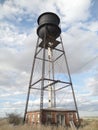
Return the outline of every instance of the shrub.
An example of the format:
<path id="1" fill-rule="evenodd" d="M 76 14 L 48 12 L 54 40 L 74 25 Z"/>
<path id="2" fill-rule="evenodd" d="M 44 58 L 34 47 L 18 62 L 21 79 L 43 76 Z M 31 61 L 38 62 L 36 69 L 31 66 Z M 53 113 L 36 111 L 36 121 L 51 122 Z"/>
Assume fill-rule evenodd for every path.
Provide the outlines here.
<path id="1" fill-rule="evenodd" d="M 8 123 L 15 125 L 18 125 L 22 123 L 22 119 L 20 115 L 19 114 L 11 113 L 9 114 L 7 114 L 8 119 Z"/>

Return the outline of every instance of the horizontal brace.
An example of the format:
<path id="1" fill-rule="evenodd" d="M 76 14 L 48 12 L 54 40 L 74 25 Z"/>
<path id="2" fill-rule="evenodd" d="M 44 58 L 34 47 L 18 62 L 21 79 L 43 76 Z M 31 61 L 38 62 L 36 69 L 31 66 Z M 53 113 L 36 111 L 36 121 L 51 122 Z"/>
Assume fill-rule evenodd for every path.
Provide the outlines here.
<path id="1" fill-rule="evenodd" d="M 67 85 L 65 86 L 60 88 L 54 91 L 57 91 L 69 86 L 71 85 Z"/>
<path id="2" fill-rule="evenodd" d="M 41 78 L 40 80 L 39 80 L 29 86 L 32 86 L 36 84 L 42 80 Z"/>
<path id="3" fill-rule="evenodd" d="M 64 83 L 65 84 L 72 85 L 72 83 L 68 82 L 66 82 L 58 80 L 59 83 Z"/>
<path id="4" fill-rule="evenodd" d="M 36 57 L 38 54 L 42 49 L 41 47 L 37 53 L 36 51 Z"/>
<path id="5" fill-rule="evenodd" d="M 56 80 L 45 78 L 44 79 L 44 80 L 53 81 L 58 81 L 60 80 Z"/>
<path id="6" fill-rule="evenodd" d="M 44 61 L 42 60 L 49 62 L 54 62 L 52 61 L 51 61 L 44 59 L 37 57 L 35 58 L 40 60 Z"/>
<path id="7" fill-rule="evenodd" d="M 59 81 L 54 81 L 54 82 L 49 84 L 44 87 L 44 89 L 47 88 L 47 87 L 57 83 Z"/>
<path id="8" fill-rule="evenodd" d="M 65 51 L 55 48 L 53 49 L 59 51 L 61 52 L 63 52 Z"/>
<path id="9" fill-rule="evenodd" d="M 42 80 L 42 78 L 32 84 L 29 86 L 33 86 Z M 44 78 L 43 80 L 45 80 L 56 81 L 54 80 Z"/>
<path id="10" fill-rule="evenodd" d="M 31 89 L 33 89 L 42 90 L 40 88 L 31 87 Z M 43 91 L 47 91 L 49 90 L 45 90 Z"/>
<path id="11" fill-rule="evenodd" d="M 55 81 L 61 83 L 70 84 L 71 85 L 73 83 L 67 82 L 65 82 L 60 80 L 56 80 L 44 78 L 44 80 L 53 81 Z"/>
<path id="12" fill-rule="evenodd" d="M 54 62 L 58 59 L 63 55 L 63 53 L 55 59 Z"/>

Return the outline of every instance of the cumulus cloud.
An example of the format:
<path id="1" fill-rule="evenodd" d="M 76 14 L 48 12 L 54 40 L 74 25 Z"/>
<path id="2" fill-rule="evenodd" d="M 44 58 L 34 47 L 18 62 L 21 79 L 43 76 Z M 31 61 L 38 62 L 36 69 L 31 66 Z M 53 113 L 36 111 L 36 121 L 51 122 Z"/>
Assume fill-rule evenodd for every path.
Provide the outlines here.
<path id="1" fill-rule="evenodd" d="M 91 15 L 92 4 L 93 6 L 92 0 L 75 0 L 73 4 L 73 0 L 68 0 L 70 1 L 65 0 L 59 1 L 61 0 L 53 0 L 55 1 L 49 0 L 46 1 L 42 0 L 38 0 L 34 1 L 30 0 L 29 2 L 24 0 L 19 1 L 15 0 L 6 0 L 0 4 L 0 13 L 1 11 L 0 18 L 1 20 L 0 23 L 0 73 L 2 76 L 0 78 L 0 86 L 1 90 L 0 95 L 3 102 L 5 110 L 9 110 L 13 105 L 13 111 L 21 105 L 24 106 L 25 102 L 27 89 L 29 81 L 30 74 L 36 42 L 37 42 L 37 36 L 36 32 L 37 26 L 37 17 L 42 13 L 47 11 L 51 11 L 58 14 L 61 20 L 62 36 L 63 42 L 67 57 L 70 69 L 72 75 L 77 75 L 82 73 L 89 72 L 88 73 L 94 70 L 94 74 L 96 73 L 98 60 L 97 61 L 98 51 L 98 22 L 92 19 Z M 87 80 L 87 83 L 83 84 L 87 88 L 86 92 L 85 97 L 88 95 L 97 96 L 97 74 L 94 78 L 93 74 L 91 77 L 84 79 L 81 80 Z M 97 106 L 96 105 L 97 100 L 91 101 L 87 99 L 83 100 L 83 95 L 79 90 L 79 95 L 76 91 L 78 97 L 80 106 L 78 107 L 82 110 L 86 107 L 90 108 L 94 110 L 96 107 L 93 108 L 93 105 Z M 61 66 L 56 67 L 58 73 L 61 71 Z M 35 105 L 38 106 L 37 98 L 35 101 Z M 13 103 L 11 96 L 13 93 L 13 99 L 15 102 Z M 68 103 L 71 104 L 70 98 L 68 98 Z M 66 99 L 61 105 L 64 106 Z M 38 74 L 38 69 L 36 75 L 35 80 Z M 31 98 L 30 104 L 32 104 L 32 100 Z M 82 87 L 82 91 L 83 89 L 85 87 Z M 57 96 L 60 97 L 61 94 Z M 20 99 L 23 101 L 21 103 Z M 21 112 L 23 110 L 22 106 Z M 77 88 L 76 86 L 75 92 Z M 16 100 L 17 97 L 17 102 Z"/>
<path id="2" fill-rule="evenodd" d="M 90 15 L 89 9 L 91 2 L 91 0 L 86 0 L 88 1 L 82 0 L 81 1 L 75 0 L 74 2 L 74 4 L 72 0 L 67 1 L 63 1 L 57 0 L 56 6 L 57 4 L 58 9 L 60 9 L 60 13 L 61 13 L 63 17 L 62 18 L 63 22 L 66 22 L 64 21 L 71 23 L 77 21 L 83 21 L 87 19 Z"/>
<path id="3" fill-rule="evenodd" d="M 3 5 L 1 5 L 1 9 L 2 13 L 1 12 L 2 16 L 1 14 L 2 17 L 13 16 L 17 16 L 17 14 L 28 14 L 32 17 L 35 15 L 33 14 L 37 14 L 48 11 L 57 12 L 62 16 L 62 20 L 63 22 L 67 21 L 68 22 L 72 22 L 81 20 L 85 20 L 90 16 L 90 12 L 89 9 L 92 1 L 90 0 L 79 0 L 81 1 L 75 0 L 74 2 L 74 4 L 72 0 L 67 1 L 53 0 L 55 1 L 50 0 L 46 1 L 43 0 L 39 1 L 40 0 L 33 1 L 31 0 L 28 2 L 24 0 L 20 1 L 20 2 L 16 0 L 13 1 L 5 1 Z M 36 6 L 39 5 L 41 6 Z"/>
<path id="4" fill-rule="evenodd" d="M 98 86 L 97 88 L 98 84 L 97 78 L 98 76 L 95 77 L 93 77 L 88 79 L 87 88 L 89 89 L 91 97 L 92 96 L 98 96 L 97 90 L 98 92 Z"/>

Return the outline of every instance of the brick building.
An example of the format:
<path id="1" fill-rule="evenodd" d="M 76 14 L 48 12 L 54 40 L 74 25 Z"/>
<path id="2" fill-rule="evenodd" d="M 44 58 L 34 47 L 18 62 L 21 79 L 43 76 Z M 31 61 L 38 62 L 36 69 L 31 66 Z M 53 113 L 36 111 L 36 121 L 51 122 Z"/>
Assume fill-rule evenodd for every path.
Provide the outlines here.
<path id="1" fill-rule="evenodd" d="M 51 109 L 47 108 L 49 109 L 43 109 L 42 112 L 42 118 L 40 118 L 40 112 L 39 110 L 31 111 L 27 112 L 26 117 L 26 122 L 30 124 L 40 124 L 42 121 L 42 124 L 47 125 L 52 124 L 57 125 L 68 126 L 70 125 L 70 121 L 73 121 L 75 125 L 77 125 L 77 121 L 76 112 L 75 110 L 69 110 L 55 109 Z"/>

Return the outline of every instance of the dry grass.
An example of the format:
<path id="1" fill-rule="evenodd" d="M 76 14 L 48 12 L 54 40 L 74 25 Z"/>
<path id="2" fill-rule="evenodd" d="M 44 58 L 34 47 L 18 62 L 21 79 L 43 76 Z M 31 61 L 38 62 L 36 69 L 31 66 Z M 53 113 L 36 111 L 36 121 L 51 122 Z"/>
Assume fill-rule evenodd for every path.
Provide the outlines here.
<path id="1" fill-rule="evenodd" d="M 1 121 L 0 119 L 0 130 L 66 130 L 66 128 L 65 127 L 61 127 L 47 126 L 49 127 L 43 126 L 37 126 L 39 125 L 35 126 L 25 125 L 27 124 L 23 125 L 14 126 L 9 124 L 8 123 L 6 119 L 2 119 Z M 82 123 L 82 126 L 77 130 L 98 130 L 98 120 L 97 119 L 89 120 L 85 119 Z M 72 130 L 70 128 L 67 130 Z"/>

